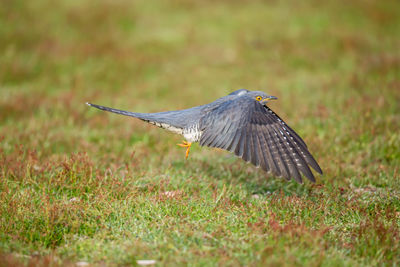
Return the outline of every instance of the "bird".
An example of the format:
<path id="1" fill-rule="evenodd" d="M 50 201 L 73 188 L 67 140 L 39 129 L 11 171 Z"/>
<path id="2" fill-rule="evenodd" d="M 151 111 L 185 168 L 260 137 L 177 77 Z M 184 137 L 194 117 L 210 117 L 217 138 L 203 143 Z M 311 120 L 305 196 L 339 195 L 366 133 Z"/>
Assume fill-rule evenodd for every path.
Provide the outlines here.
<path id="1" fill-rule="evenodd" d="M 322 175 L 322 169 L 309 151 L 304 140 L 273 111 L 267 105 L 270 100 L 277 100 L 277 97 L 269 95 L 261 91 L 250 91 L 246 89 L 239 89 L 210 103 L 186 109 L 153 113 L 136 113 L 89 103 L 86 105 L 102 110 L 136 118 L 172 132 L 182 135 L 185 139 L 179 146 L 186 148 L 185 156 L 187 159 L 192 144 L 197 142 L 202 146 L 220 148 L 228 151 L 260 168 L 266 172 L 275 176 L 282 177 L 288 180 L 292 179 L 299 183 L 303 183 L 302 175 L 312 182 L 316 181 L 310 167 Z"/>

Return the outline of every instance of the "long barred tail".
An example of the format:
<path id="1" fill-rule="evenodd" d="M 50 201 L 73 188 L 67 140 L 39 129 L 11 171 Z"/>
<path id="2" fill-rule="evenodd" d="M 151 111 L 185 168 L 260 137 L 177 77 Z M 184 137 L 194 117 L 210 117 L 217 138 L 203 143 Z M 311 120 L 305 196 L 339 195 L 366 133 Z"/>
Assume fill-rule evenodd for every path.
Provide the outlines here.
<path id="1" fill-rule="evenodd" d="M 135 117 L 136 118 L 140 118 L 140 114 L 127 111 L 125 111 L 117 109 L 107 107 L 94 104 L 88 103 L 89 102 L 85 103 L 89 106 L 94 107 L 98 109 L 102 110 L 119 114 L 127 116 Z"/>
<path id="2" fill-rule="evenodd" d="M 161 128 L 166 129 L 175 133 L 182 134 L 184 128 L 177 126 L 168 121 L 171 119 L 165 117 L 165 115 L 169 112 L 153 113 L 137 113 L 116 109 L 107 107 L 89 103 L 85 103 L 89 106 L 102 110 L 118 114 L 132 117 L 137 118 L 144 121 L 157 126 Z"/>

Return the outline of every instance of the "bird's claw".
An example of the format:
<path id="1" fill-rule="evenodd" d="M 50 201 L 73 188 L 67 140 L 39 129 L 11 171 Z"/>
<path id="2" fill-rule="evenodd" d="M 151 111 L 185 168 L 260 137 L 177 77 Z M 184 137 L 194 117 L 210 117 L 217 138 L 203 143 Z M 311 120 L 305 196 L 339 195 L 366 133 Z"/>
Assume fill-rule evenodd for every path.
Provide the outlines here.
<path id="1" fill-rule="evenodd" d="M 189 154 L 190 148 L 192 144 L 191 142 L 183 141 L 182 144 L 176 144 L 181 147 L 185 147 L 187 148 L 186 150 L 186 154 L 185 158 L 187 159 Z"/>

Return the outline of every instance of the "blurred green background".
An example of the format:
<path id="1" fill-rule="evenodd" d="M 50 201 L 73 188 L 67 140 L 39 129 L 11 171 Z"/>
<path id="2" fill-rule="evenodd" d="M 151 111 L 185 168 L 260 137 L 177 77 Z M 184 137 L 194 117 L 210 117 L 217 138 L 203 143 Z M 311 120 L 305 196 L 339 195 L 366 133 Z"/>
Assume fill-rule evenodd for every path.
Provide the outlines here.
<path id="1" fill-rule="evenodd" d="M 400 187 L 399 178 L 400 150 L 400 3 L 394 0 L 315 1 L 193 1 L 187 0 L 159 1 L 36 1 L 2 0 L 0 6 L 0 94 L 1 256 L 11 265 L 29 261 L 38 264 L 66 264 L 82 260 L 97 264 L 134 264 L 136 259 L 152 258 L 163 264 L 208 265 L 213 264 L 250 265 L 266 264 L 351 265 L 399 264 Z M 91 109 L 83 103 L 90 102 L 137 112 L 152 112 L 186 108 L 207 103 L 240 88 L 264 91 L 279 98 L 271 107 L 303 137 L 326 174 L 318 177 L 318 185 L 299 185 L 272 177 L 219 150 L 195 147 L 186 163 L 183 150 L 175 146 L 181 138 L 139 121 Z M 180 199 L 165 197 L 164 192 L 175 192 Z M 299 250 L 296 243 L 303 244 Z"/>

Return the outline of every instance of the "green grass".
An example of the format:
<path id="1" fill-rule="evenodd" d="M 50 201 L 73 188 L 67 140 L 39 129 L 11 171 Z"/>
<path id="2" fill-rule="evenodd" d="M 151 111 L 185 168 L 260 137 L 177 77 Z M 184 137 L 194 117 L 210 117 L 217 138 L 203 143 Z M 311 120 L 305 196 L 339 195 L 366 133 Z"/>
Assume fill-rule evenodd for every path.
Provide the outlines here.
<path id="1" fill-rule="evenodd" d="M 139 259 L 153 259 L 160 265 L 215 266 L 219 265 L 274 266 L 399 266 L 400 258 L 400 9 L 397 1 L 204 1 L 16 1 L 0 4 L 0 265 L 73 266 L 81 260 L 96 265 L 134 265 Z M 86 101 L 139 112 L 151 112 L 185 108 L 206 103 L 239 88 L 262 90 L 279 98 L 271 107 L 303 137 L 324 171 L 315 184 L 307 182 L 301 185 L 270 176 L 223 151 L 196 146 L 192 148 L 189 160 L 184 160 L 184 150 L 176 146 L 181 138 L 140 121 L 95 110 L 84 105 Z"/>

